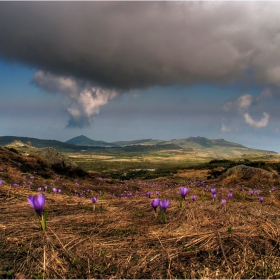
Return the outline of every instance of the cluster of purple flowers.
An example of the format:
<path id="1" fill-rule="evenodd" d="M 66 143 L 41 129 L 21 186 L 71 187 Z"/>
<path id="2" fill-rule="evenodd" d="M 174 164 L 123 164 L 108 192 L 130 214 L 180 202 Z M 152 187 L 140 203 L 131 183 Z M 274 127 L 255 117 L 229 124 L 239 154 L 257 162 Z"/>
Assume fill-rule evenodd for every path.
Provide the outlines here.
<path id="1" fill-rule="evenodd" d="M 153 199 L 151 203 L 150 203 L 156 213 L 156 211 L 158 206 L 160 206 L 160 207 L 162 211 L 166 211 L 169 206 L 170 206 L 170 200 L 161 200 L 157 198 Z"/>

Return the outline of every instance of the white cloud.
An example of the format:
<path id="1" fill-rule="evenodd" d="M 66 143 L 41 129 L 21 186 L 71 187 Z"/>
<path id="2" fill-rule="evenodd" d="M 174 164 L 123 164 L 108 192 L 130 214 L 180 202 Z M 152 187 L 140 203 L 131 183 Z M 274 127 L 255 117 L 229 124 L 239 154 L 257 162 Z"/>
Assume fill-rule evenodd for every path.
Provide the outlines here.
<path id="1" fill-rule="evenodd" d="M 221 127 L 221 131 L 224 132 L 231 132 L 231 128 L 227 127 L 226 125 L 222 123 Z"/>
<path id="2" fill-rule="evenodd" d="M 95 116 L 100 113 L 100 107 L 108 103 L 108 102 L 119 94 L 117 91 L 111 90 L 107 90 L 99 87 L 95 87 L 91 86 L 89 82 L 87 82 L 77 79 L 67 77 L 59 76 L 46 72 L 42 71 L 38 71 L 33 77 L 33 83 L 49 92 L 60 93 L 66 98 L 66 100 L 70 101 L 70 105 L 68 105 L 67 111 L 70 115 L 68 126 L 73 127 L 81 127 L 89 125 L 93 121 Z"/>
<path id="3" fill-rule="evenodd" d="M 37 86 L 42 88 L 49 92 L 54 92 L 54 93 L 58 92 L 67 94 L 71 96 L 75 96 L 79 91 L 79 87 L 76 81 L 76 80 L 67 77 L 57 76 L 48 72 L 43 71 L 39 70 L 34 75 L 32 79 L 32 82 L 36 84 Z"/>
<path id="4" fill-rule="evenodd" d="M 234 100 L 236 101 L 226 103 L 223 107 L 223 108 L 225 111 L 234 110 L 236 109 L 240 111 L 247 109 L 250 107 L 253 101 L 253 97 L 249 94 L 245 94 Z"/>
<path id="5" fill-rule="evenodd" d="M 261 128 L 267 126 L 267 125 L 269 121 L 269 116 L 270 118 L 269 114 L 264 112 L 263 115 L 264 117 L 259 121 L 254 121 L 250 115 L 248 114 L 250 113 L 246 113 L 243 115 L 245 119 L 245 122 L 251 126 L 252 127 L 257 128 Z"/>
<path id="6" fill-rule="evenodd" d="M 246 109 L 250 107 L 252 103 L 253 98 L 252 97 L 250 94 L 245 94 L 243 95 L 237 99 L 237 105 L 239 109 Z"/>

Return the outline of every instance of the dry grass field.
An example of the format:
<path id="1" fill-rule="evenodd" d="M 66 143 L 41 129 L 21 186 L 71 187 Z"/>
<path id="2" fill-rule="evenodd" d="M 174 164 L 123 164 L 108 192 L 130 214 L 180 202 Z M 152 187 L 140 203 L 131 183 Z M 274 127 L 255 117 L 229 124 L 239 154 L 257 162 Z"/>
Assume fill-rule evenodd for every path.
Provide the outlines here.
<path id="1" fill-rule="evenodd" d="M 182 170 L 171 177 L 163 177 L 150 180 L 136 179 L 120 180 L 95 176 L 83 177 L 60 175 L 40 170 L 34 159 L 28 157 L 29 171 L 21 169 L 28 164 L 16 165 L 14 161 L 2 161 L 0 165 L 0 225 L 0 278 L 33 279 L 168 279 L 200 279 L 280 278 L 280 234 L 279 230 L 280 200 L 280 187 L 276 182 L 240 181 L 234 184 L 227 180 L 218 179 L 206 181 L 208 170 Z M 37 215 L 27 201 L 28 196 L 43 193 L 46 197 L 47 227 L 46 231 L 42 231 Z M 166 223 L 161 218 L 159 212 L 155 213 L 150 203 L 155 198 L 171 200 L 166 212 Z M 189 188 L 189 192 L 181 207 L 179 201 L 181 187 Z M 94 209 L 90 198 L 94 196 L 98 198 Z M 215 188 L 217 196 L 214 200 L 210 191 Z M 61 189 L 61 193 L 53 193 L 53 187 Z M 227 201 L 225 207 L 220 203 L 223 198 Z M 196 201 L 190 198 L 196 194 Z M 232 193 L 233 197 L 229 198 L 228 193 Z M 261 204 L 260 197 L 264 199 Z"/>

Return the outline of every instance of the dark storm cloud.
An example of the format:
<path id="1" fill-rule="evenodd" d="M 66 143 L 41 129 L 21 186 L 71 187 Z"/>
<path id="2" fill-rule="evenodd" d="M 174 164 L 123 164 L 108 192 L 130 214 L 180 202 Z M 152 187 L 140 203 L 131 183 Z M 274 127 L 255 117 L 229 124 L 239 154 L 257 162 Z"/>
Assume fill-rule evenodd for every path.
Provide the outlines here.
<path id="1" fill-rule="evenodd" d="M 5 58 L 22 62 L 54 75 L 87 81 L 94 85 L 119 90 L 126 90 L 157 85 L 208 83 L 220 84 L 233 83 L 245 76 L 252 81 L 262 84 L 268 83 L 280 86 L 280 20 L 280 2 L 275 2 L 0 2 L 0 55 Z"/>

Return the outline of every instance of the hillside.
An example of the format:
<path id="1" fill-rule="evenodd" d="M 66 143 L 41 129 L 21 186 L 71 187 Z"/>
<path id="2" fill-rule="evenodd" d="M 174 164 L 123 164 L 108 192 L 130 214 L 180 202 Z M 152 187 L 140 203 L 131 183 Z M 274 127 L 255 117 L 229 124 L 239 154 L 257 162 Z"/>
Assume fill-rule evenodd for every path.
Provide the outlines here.
<path id="1" fill-rule="evenodd" d="M 104 147 L 117 146 L 116 144 L 112 143 L 108 143 L 104 141 L 99 141 L 93 140 L 83 135 L 81 135 L 68 140 L 65 143 L 81 146 L 99 146 Z"/>
<path id="2" fill-rule="evenodd" d="M 182 178 L 177 174 L 151 180 L 136 179 L 116 180 L 109 177 L 70 177 L 65 174 L 57 174 L 36 157 L 22 156 L 0 147 L 0 272 L 0 279 L 279 279 L 279 197 L 280 191 L 279 182 L 272 183 L 267 176 L 264 182 L 259 182 L 259 175 L 269 174 L 256 168 L 244 170 L 244 166 L 238 166 L 228 171 L 227 177 L 222 181 L 205 180 L 201 175 L 201 171 L 197 171 L 198 178 L 194 180 Z M 31 195 L 36 197 L 40 194 L 45 197 L 42 211 L 46 214 L 46 231 L 42 231 L 39 215 L 28 202 Z M 249 173 L 256 175 L 257 183 L 243 182 L 241 178 Z M 181 187 L 187 188 L 188 194 L 180 201 Z M 234 174 L 236 181 L 229 183 Z M 97 198 L 94 205 L 90 198 Z M 156 197 L 159 205 L 154 206 Z"/>
<path id="3" fill-rule="evenodd" d="M 3 146 L 8 145 L 15 141 L 20 141 L 24 143 L 24 144 L 29 143 L 26 145 L 30 145 L 30 144 L 34 147 L 38 148 L 51 147 L 56 149 L 61 152 L 67 152 L 80 151 L 82 147 L 78 147 L 75 145 L 70 144 L 63 142 L 62 142 L 55 140 L 46 140 L 34 138 L 17 136 L 1 136 L 0 139 L 0 146 Z"/>
<path id="4" fill-rule="evenodd" d="M 214 140 L 203 137 L 191 137 L 183 139 L 175 139 L 167 141 L 161 140 L 146 139 L 130 141 L 121 141 L 109 143 L 104 141 L 96 141 L 82 135 L 64 142 L 53 140 L 46 140 L 34 138 L 13 136 L 4 136 L 0 137 L 0 146 L 10 145 L 10 147 L 14 147 L 28 153 L 30 147 L 40 148 L 51 147 L 63 153 L 95 153 L 109 155 L 125 155 L 129 157 L 137 155 L 137 153 L 144 154 L 151 156 L 160 156 L 169 157 L 175 154 L 198 159 L 202 158 L 212 160 L 210 159 L 224 158 L 256 154 L 276 155 L 277 153 L 271 151 L 254 149 L 246 147 L 237 143 L 227 141 L 223 139 Z M 17 142 L 13 141 L 20 141 L 25 145 L 18 146 Z"/>
<path id="5" fill-rule="evenodd" d="M 203 137 L 188 137 L 190 138 L 178 139 L 173 139 L 168 141 L 151 139 L 145 139 L 129 141 L 120 141 L 109 143 L 102 141 L 102 147 L 104 147 L 105 143 L 109 146 L 119 147 L 119 151 L 125 152 L 133 150 L 134 152 L 153 151 L 164 151 L 167 146 L 169 151 L 171 146 L 184 152 L 184 150 L 188 152 L 192 151 L 197 153 L 197 156 L 201 155 L 203 157 L 222 157 L 241 156 L 251 154 L 278 154 L 272 151 L 249 148 L 237 143 L 227 141 L 223 139 L 210 139 Z M 85 138 L 80 136 L 69 140 L 67 142 L 71 141 L 77 145 L 81 145 L 85 143 L 83 140 Z M 86 137 L 88 143 L 93 142 L 94 144 L 101 141 L 95 141 L 90 139 Z M 126 147 L 133 147 L 132 148 L 123 149 Z M 113 149 L 114 153 L 117 149 Z M 151 146 L 155 147 L 152 150 Z M 82 140 L 79 142 L 78 140 Z"/>

